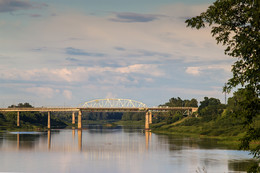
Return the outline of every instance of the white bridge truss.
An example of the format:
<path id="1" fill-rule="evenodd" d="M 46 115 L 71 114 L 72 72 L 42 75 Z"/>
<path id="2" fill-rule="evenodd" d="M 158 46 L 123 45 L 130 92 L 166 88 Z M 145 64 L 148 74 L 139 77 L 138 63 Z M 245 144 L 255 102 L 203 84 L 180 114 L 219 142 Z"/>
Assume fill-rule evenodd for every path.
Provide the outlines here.
<path id="1" fill-rule="evenodd" d="M 97 99 L 95 100 L 89 101 L 84 103 L 81 107 L 84 108 L 147 108 L 146 104 L 145 104 L 141 102 L 136 101 L 128 99 Z"/>

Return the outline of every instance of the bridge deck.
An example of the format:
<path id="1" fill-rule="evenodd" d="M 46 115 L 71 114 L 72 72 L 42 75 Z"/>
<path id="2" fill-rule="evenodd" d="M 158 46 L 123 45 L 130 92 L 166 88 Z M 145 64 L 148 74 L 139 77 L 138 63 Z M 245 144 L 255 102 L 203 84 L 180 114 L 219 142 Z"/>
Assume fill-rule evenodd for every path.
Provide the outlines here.
<path id="1" fill-rule="evenodd" d="M 161 107 L 143 108 L 127 108 L 119 107 L 111 108 L 113 107 L 104 108 L 96 107 L 98 108 L 91 107 L 87 108 L 75 107 L 55 107 L 51 108 L 45 107 L 37 107 L 35 108 L 0 108 L 0 112 L 75 112 L 81 110 L 81 111 L 94 112 L 142 112 L 151 111 L 162 112 L 176 110 L 188 110 L 193 111 L 198 109 L 194 107 Z"/>

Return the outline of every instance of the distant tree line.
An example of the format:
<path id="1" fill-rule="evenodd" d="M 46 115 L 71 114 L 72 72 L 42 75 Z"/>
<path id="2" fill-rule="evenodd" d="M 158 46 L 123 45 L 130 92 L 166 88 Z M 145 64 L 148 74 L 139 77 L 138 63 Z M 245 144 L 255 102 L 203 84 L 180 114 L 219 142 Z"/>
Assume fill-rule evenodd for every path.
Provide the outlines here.
<path id="1" fill-rule="evenodd" d="M 193 118 L 185 121 L 186 125 L 193 125 L 200 122 L 207 122 L 214 121 L 220 117 L 223 117 L 223 111 L 226 116 L 234 116 L 242 110 L 237 106 L 238 101 L 242 99 L 244 93 L 240 90 L 235 92 L 233 97 L 229 98 L 227 105 L 221 103 L 219 99 L 213 98 L 204 97 L 204 100 L 200 102 L 199 108 L 198 105 L 198 101 L 194 98 L 190 100 L 186 99 L 183 100 L 179 97 L 169 99 L 169 101 L 159 106 L 175 107 L 198 107 L 198 111 L 197 116 L 200 118 Z M 91 120 L 95 121 L 104 120 L 112 120 L 116 121 L 120 120 L 125 121 L 145 121 L 145 112 L 83 112 L 82 120 Z M 183 119 L 187 116 L 187 112 L 181 111 L 171 111 L 167 112 L 153 112 L 153 123 L 166 122 L 167 124 L 171 124 Z M 21 112 L 20 115 L 21 124 L 32 124 L 38 126 L 43 126 L 43 127 L 47 125 L 47 113 L 33 112 Z M 52 123 L 50 123 L 54 126 L 62 126 L 64 127 L 71 124 L 72 115 L 71 117 L 72 112 L 51 112 Z M 8 124 L 12 126 L 16 126 L 16 113 L 12 112 L 0 114 L 0 124 Z M 28 103 L 20 103 L 17 105 L 12 105 L 8 108 L 25 107 L 33 107 Z M 195 117 L 194 113 L 192 116 Z"/>
<path id="2" fill-rule="evenodd" d="M 47 125 L 47 112 L 20 112 L 20 127 L 23 128 L 32 129 L 45 128 Z M 0 113 L 0 129 L 12 129 L 17 128 L 17 113 L 15 112 L 6 112 L 4 113 Z M 51 124 L 53 127 L 62 128 L 67 126 L 67 123 L 58 117 L 53 114 L 51 117 Z M 9 108 L 24 108 L 24 107 L 28 108 L 32 108 L 33 106 L 26 102 L 27 103 L 20 103 L 17 105 L 13 105 L 7 107 Z"/>
<path id="3" fill-rule="evenodd" d="M 33 108 L 33 106 L 26 102 L 27 103 L 20 103 L 17 105 L 13 105 L 7 107 L 9 108 Z"/>
<path id="4" fill-rule="evenodd" d="M 168 100 L 170 101 L 165 103 L 165 104 L 159 106 L 177 107 L 198 107 L 198 101 L 195 99 L 194 98 L 190 100 L 183 100 L 179 97 L 175 98 L 174 97 Z"/>

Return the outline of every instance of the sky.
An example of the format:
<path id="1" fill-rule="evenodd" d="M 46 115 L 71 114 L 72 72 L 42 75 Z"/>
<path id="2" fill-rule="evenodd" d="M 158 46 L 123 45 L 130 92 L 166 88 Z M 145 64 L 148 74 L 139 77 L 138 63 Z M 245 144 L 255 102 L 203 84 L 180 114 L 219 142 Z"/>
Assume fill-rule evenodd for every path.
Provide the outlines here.
<path id="1" fill-rule="evenodd" d="M 87 101 L 105 98 L 115 98 L 130 99 L 142 102 L 150 106 L 156 106 L 164 103 L 173 97 L 179 97 L 183 99 L 196 99 L 201 102 L 205 96 L 219 98 L 223 104 L 225 96 L 222 91 L 225 82 L 232 76 L 231 67 L 235 59 L 225 56 L 223 45 L 217 45 L 208 28 L 197 30 L 186 27 L 185 20 L 200 14 L 214 1 L 210 0 L 117 0 L 36 0 L 0 0 L 0 107 L 6 107 L 13 104 L 28 102 L 34 106 L 78 106 Z"/>

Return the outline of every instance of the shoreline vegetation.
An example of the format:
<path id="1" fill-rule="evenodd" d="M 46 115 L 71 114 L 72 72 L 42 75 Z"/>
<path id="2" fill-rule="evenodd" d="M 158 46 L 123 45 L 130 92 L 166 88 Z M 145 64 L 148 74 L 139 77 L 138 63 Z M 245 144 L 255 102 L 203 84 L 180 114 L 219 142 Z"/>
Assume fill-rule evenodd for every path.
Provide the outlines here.
<path id="1" fill-rule="evenodd" d="M 171 98 L 167 103 L 158 106 L 181 107 L 185 106 L 190 107 L 198 107 L 198 112 L 193 114 L 194 115 L 187 116 L 185 112 L 176 111 L 164 112 L 153 112 L 153 122 L 150 126 L 150 128 L 153 133 L 197 138 L 207 138 L 218 139 L 220 143 L 231 145 L 236 149 L 239 149 L 240 139 L 246 135 L 246 130 L 243 124 L 243 119 L 236 117 L 235 112 L 239 110 L 235 102 L 238 97 L 242 97 L 239 92 L 232 97 L 228 99 L 228 104 L 224 105 L 218 99 L 205 97 L 203 101 L 201 101 L 199 107 L 196 99 L 187 100 L 183 100 L 180 98 Z M 100 125 L 104 128 L 112 128 L 118 126 L 141 128 L 144 129 L 145 119 L 145 113 L 115 113 L 109 112 L 91 113 L 83 112 L 82 121 L 83 126 L 86 125 Z M 47 131 L 47 113 L 33 112 L 20 112 L 20 127 L 16 127 L 16 113 L 12 112 L 0 113 L 0 131 Z M 71 119 L 71 113 L 61 112 L 51 112 L 51 128 L 53 129 L 77 127 L 77 121 L 73 126 Z M 12 107 L 33 107 L 28 103 L 21 104 L 9 106 Z M 257 116 L 254 120 L 254 126 L 259 127 L 260 125 L 260 116 Z M 260 144 L 260 141 L 253 141 L 250 147 L 255 147 Z"/>

